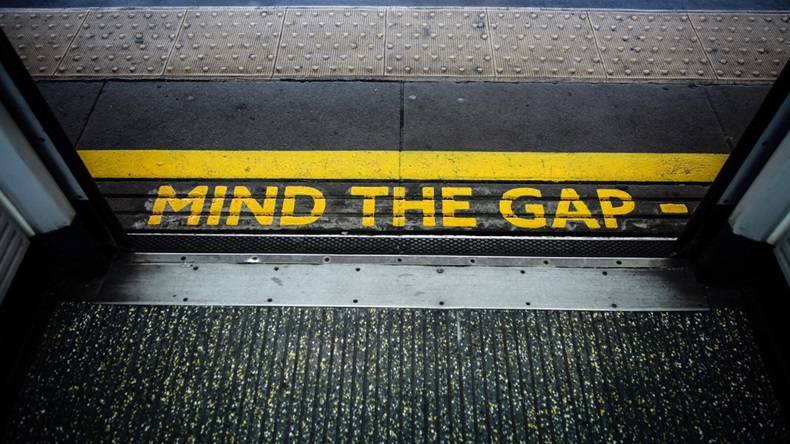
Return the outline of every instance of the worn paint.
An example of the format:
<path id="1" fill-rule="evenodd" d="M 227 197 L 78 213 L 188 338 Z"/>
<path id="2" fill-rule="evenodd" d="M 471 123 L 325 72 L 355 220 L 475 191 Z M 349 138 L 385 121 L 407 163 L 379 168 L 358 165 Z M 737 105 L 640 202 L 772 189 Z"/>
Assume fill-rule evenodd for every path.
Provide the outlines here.
<path id="1" fill-rule="evenodd" d="M 660 204 L 660 208 L 663 214 L 688 214 L 689 210 L 685 204 Z"/>
<path id="2" fill-rule="evenodd" d="M 672 153 L 548 153 L 526 152 L 390 151 L 218 151 L 193 150 L 81 150 L 80 155 L 94 178 L 101 179 L 247 179 L 406 180 L 505 181 L 573 182 L 664 182 L 703 183 L 712 182 L 727 158 L 726 154 Z"/>
<path id="3" fill-rule="evenodd" d="M 81 150 L 79 154 L 94 178 L 113 179 L 141 179 L 145 178 L 170 179 L 363 179 L 389 180 L 398 178 L 399 154 L 393 151 L 266 151 L 184 150 Z"/>
<path id="4" fill-rule="evenodd" d="M 206 215 L 205 226 L 224 225 L 235 228 L 243 218 L 247 225 L 291 227 L 305 227 L 316 223 L 327 213 L 326 223 L 361 228 L 375 227 L 383 223 L 395 228 L 403 228 L 407 226 L 454 228 L 479 228 L 478 218 L 485 220 L 481 228 L 489 226 L 494 218 L 502 217 L 495 224 L 504 225 L 508 223 L 517 229 L 539 229 L 549 227 L 553 229 L 573 229 L 582 225 L 591 230 L 618 229 L 618 217 L 628 217 L 637 207 L 629 192 L 613 188 L 595 188 L 595 194 L 581 197 L 575 188 L 563 187 L 558 197 L 545 197 L 539 188 L 517 187 L 505 191 L 499 196 L 490 194 L 490 189 L 470 187 L 349 186 L 345 194 L 347 198 L 326 200 L 322 189 L 301 185 L 276 186 L 255 187 L 252 192 L 248 186 L 234 186 L 229 205 L 225 208 L 227 185 L 215 185 L 212 198 L 209 202 L 209 185 L 199 185 L 180 196 L 171 185 L 161 185 L 157 196 L 149 206 L 151 214 L 147 219 L 148 227 L 163 225 L 163 217 L 168 216 L 167 225 L 177 224 L 190 226 L 198 226 Z"/>
<path id="5" fill-rule="evenodd" d="M 404 180 L 536 181 L 559 182 L 572 181 L 609 182 L 712 182 L 727 158 L 726 154 L 658 153 L 549 153 L 527 152 L 469 152 L 447 151 L 405 151 L 401 157 L 401 175 Z"/>

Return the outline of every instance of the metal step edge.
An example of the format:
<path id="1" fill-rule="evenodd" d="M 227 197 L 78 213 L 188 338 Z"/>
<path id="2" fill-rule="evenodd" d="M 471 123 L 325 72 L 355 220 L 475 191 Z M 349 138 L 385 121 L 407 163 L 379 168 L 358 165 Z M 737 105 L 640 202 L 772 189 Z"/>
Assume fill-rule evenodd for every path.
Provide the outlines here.
<path id="1" fill-rule="evenodd" d="M 635 311 L 690 311 L 707 310 L 714 291 L 697 282 L 689 268 L 680 260 L 658 259 L 465 257 L 456 256 L 268 255 L 170 255 L 133 255 L 115 263 L 96 293 L 85 292 L 82 299 L 104 304 L 270 306 L 418 308 L 433 309 L 493 309 Z"/>

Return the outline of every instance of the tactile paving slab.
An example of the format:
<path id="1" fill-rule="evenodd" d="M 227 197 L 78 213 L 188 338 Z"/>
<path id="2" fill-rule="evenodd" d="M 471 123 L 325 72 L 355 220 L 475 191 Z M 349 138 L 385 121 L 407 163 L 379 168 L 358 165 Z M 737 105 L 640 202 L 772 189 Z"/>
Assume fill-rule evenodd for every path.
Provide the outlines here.
<path id="1" fill-rule="evenodd" d="M 786 14 L 713 13 L 700 14 L 690 14 L 691 19 L 718 78 L 732 80 L 774 80 L 788 61 L 790 51 L 788 45 L 790 38 L 790 17 Z"/>
<path id="2" fill-rule="evenodd" d="M 345 9 L 289 9 L 286 15 L 273 77 L 284 78 L 329 77 L 377 77 L 382 75 L 384 66 L 385 10 Z"/>
<path id="3" fill-rule="evenodd" d="M 599 54 L 586 12 L 510 10 L 490 10 L 488 15 L 496 76 L 515 78 L 521 77 L 538 78 L 544 77 L 586 78 L 605 78 Z"/>
<path id="4" fill-rule="evenodd" d="M 36 10 L 38 11 L 0 11 L 0 29 L 6 34 L 30 73 L 35 76 L 48 76 L 53 74 L 65 54 L 88 13 L 79 11 Z"/>
<path id="5" fill-rule="evenodd" d="M 70 76 L 95 76 L 104 77 L 127 76 L 153 76 L 162 75 L 167 60 L 185 16 L 185 10 L 163 10 L 93 11 L 86 19 L 55 75 Z"/>
<path id="6" fill-rule="evenodd" d="M 707 58 L 687 15 L 661 12 L 649 13 L 623 12 L 599 12 L 591 12 L 590 18 L 608 78 L 623 79 L 641 78 L 646 79 L 710 79 L 715 78 Z"/>
<path id="7" fill-rule="evenodd" d="M 196 9 L 188 12 L 165 72 L 165 76 L 261 76 L 268 77 L 272 74 L 286 9 L 216 9 L 206 10 Z"/>
<path id="8" fill-rule="evenodd" d="M 571 9 L 563 10 L 459 8 L 307 7 L 300 8 L 200 7 L 176 8 L 61 10 L 0 10 L 0 23 L 33 75 L 63 79 L 122 77 L 300 79 L 476 80 L 510 82 L 552 80 L 633 83 L 724 82 L 772 82 L 790 58 L 790 18 L 786 12 L 765 13 L 731 12 L 622 11 Z"/>
<path id="9" fill-rule="evenodd" d="M 481 78 L 494 76 L 494 67 L 485 10 L 414 10 L 398 9 L 389 11 L 387 22 L 387 36 L 386 75 L 404 77 L 436 77 Z"/>

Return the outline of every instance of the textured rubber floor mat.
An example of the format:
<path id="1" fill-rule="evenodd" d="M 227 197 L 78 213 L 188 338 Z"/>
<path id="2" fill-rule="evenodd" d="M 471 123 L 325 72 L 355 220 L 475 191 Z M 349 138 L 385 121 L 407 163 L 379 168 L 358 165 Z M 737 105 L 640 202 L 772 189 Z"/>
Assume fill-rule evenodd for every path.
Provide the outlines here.
<path id="1" fill-rule="evenodd" d="M 19 442 L 80 442 L 115 441 L 168 442 L 199 438 L 212 441 L 306 442 L 315 440 L 359 442 L 471 441 L 548 442 L 786 442 L 788 435 L 744 315 L 739 310 L 723 309 L 705 313 L 665 313 L 324 309 L 280 309 L 99 306 L 69 303 L 58 307 L 25 385 L 4 440 Z"/>

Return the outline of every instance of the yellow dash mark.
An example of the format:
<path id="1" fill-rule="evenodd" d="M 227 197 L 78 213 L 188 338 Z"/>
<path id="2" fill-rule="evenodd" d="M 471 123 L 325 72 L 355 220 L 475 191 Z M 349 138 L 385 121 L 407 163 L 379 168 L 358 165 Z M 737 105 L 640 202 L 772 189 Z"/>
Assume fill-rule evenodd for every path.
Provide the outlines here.
<path id="1" fill-rule="evenodd" d="M 689 210 L 685 204 L 660 204 L 660 208 L 663 214 L 688 214 Z"/>
<path id="2" fill-rule="evenodd" d="M 79 153 L 93 177 L 99 179 L 286 179 L 383 180 L 534 181 L 563 182 L 574 181 L 597 182 L 712 182 L 727 158 L 726 154 L 662 153 L 574 153 L 414 151 L 234 151 L 166 150 L 84 150 Z"/>

